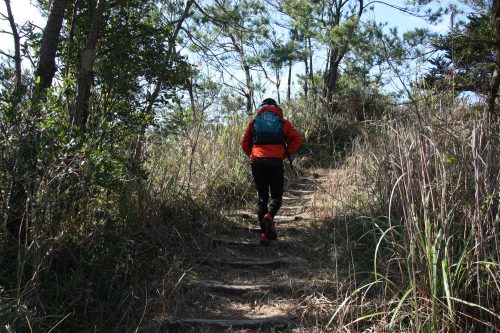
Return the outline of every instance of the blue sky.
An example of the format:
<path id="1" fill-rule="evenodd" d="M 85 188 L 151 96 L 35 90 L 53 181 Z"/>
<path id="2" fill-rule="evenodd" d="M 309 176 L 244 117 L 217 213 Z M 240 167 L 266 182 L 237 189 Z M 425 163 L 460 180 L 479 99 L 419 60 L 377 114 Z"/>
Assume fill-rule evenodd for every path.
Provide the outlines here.
<path id="1" fill-rule="evenodd" d="M 398 31 L 402 33 L 417 28 L 428 28 L 433 31 L 440 33 L 446 32 L 449 27 L 449 18 L 446 17 L 440 22 L 435 25 L 428 24 L 424 19 L 413 16 L 386 5 L 377 2 L 374 7 L 374 11 L 373 15 L 376 22 L 387 22 L 389 27 L 397 27 Z M 400 0 L 390 0 L 385 2 L 389 4 L 400 6 L 404 6 L 404 1 Z M 444 5 L 450 1 L 439 1 Z M 433 8 L 437 7 L 435 4 Z"/>

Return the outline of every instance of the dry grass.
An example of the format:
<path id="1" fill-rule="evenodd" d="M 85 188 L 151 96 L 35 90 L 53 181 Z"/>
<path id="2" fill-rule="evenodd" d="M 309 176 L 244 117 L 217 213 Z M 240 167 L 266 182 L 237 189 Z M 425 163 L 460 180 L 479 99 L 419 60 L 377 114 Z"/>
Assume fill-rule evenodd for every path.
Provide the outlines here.
<path id="1" fill-rule="evenodd" d="M 371 267 L 372 284 L 353 283 L 342 304 L 334 311 L 332 323 L 340 324 L 337 318 L 349 308 L 356 324 L 371 327 L 368 331 L 449 332 L 498 331 L 500 316 L 500 277 L 497 209 L 499 193 L 498 138 L 483 120 L 473 122 L 459 118 L 463 111 L 447 110 L 448 115 L 453 115 L 453 122 L 448 118 L 445 122 L 442 114 L 426 115 L 426 125 L 405 116 L 399 116 L 390 121 L 372 126 L 373 136 L 358 147 L 342 169 L 331 173 L 328 180 L 323 184 L 326 194 L 316 200 L 315 206 L 327 216 L 351 215 L 344 219 L 346 227 L 345 240 L 352 258 L 348 264 L 353 273 L 359 275 L 356 266 L 360 259 L 356 254 L 365 246 L 372 247 Z M 368 296 L 358 303 L 353 302 L 364 294 Z M 342 326 L 349 332 L 349 323 Z"/>

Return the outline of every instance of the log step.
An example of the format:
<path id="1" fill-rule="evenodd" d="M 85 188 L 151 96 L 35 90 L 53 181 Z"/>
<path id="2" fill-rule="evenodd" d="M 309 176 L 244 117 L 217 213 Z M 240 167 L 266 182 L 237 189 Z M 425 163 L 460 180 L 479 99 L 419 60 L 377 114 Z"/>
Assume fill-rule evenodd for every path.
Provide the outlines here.
<path id="1" fill-rule="evenodd" d="M 261 229 L 260 227 L 252 226 L 248 226 L 242 225 L 240 228 L 240 230 L 245 231 L 256 233 L 261 233 Z"/>
<path id="2" fill-rule="evenodd" d="M 210 258 L 212 259 L 207 259 L 201 262 L 202 265 L 215 266 L 227 266 L 236 268 L 257 267 L 276 268 L 285 266 L 291 264 L 297 264 L 300 262 L 297 260 L 284 259 L 264 260 L 253 259 L 231 260 L 222 259 L 214 258 Z"/>
<path id="3" fill-rule="evenodd" d="M 303 187 L 309 188 L 314 187 L 314 183 L 297 183 L 292 186 L 297 187 L 298 187 L 305 188 Z"/>
<path id="4" fill-rule="evenodd" d="M 239 240 L 219 239 L 213 239 L 211 243 L 215 246 L 223 245 L 221 246 L 249 246 L 251 247 L 256 246 L 260 246 L 260 242 L 256 239 L 252 241 L 253 240 Z M 260 227 L 258 230 L 260 231 Z"/>
<path id="5" fill-rule="evenodd" d="M 283 210 L 301 209 L 305 209 L 308 207 L 304 206 L 297 206 L 289 205 L 291 206 L 285 205 L 284 205 L 280 207 L 280 211 Z"/>
<path id="6" fill-rule="evenodd" d="M 236 239 L 232 240 L 224 239 L 216 239 L 212 240 L 213 247 L 214 246 L 231 246 L 254 247 L 258 247 L 262 246 L 257 238 L 254 239 L 256 240 L 240 240 Z M 278 239 L 278 240 L 272 242 L 271 244 L 276 244 L 283 245 L 294 244 L 294 243 L 287 240 Z M 277 222 L 277 225 L 286 224 L 294 221 L 285 221 L 283 222 Z"/>
<path id="7" fill-rule="evenodd" d="M 295 189 L 291 189 L 287 191 L 292 193 L 307 194 L 312 194 L 316 192 L 317 191 L 311 190 L 307 190 Z"/>
<path id="8" fill-rule="evenodd" d="M 220 282 L 210 281 L 194 281 L 189 283 L 188 283 L 187 287 L 194 288 L 202 288 L 214 292 L 233 295 L 239 295 L 251 292 L 254 293 L 273 292 L 289 290 L 291 289 L 290 284 L 278 283 L 247 285 L 225 284 Z"/>
<path id="9" fill-rule="evenodd" d="M 293 196 L 285 195 L 282 197 L 283 201 L 302 201 L 306 199 L 311 199 L 314 197 L 309 194 L 304 194 L 306 195 L 297 196 Z M 290 190 L 289 192 L 291 192 Z"/>
<path id="10" fill-rule="evenodd" d="M 285 318 L 273 318 L 251 319 L 216 319 L 194 318 L 184 318 L 170 323 L 169 326 L 173 326 L 177 328 L 191 328 L 198 327 L 218 329 L 247 329 L 256 330 L 263 328 L 286 329 L 289 325 Z"/>

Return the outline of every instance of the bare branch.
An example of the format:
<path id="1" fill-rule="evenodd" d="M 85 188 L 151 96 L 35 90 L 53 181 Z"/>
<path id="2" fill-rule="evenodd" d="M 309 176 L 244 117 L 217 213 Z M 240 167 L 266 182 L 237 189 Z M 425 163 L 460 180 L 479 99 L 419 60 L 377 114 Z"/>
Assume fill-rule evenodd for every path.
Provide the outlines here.
<path id="1" fill-rule="evenodd" d="M 387 3 L 383 1 L 371 1 L 364 5 L 363 10 L 371 5 L 376 4 L 381 4 L 395 9 L 413 16 L 416 17 L 426 19 L 424 18 L 428 18 L 428 16 L 424 15 L 422 15 L 417 12 L 412 11 L 404 7 L 399 6 Z"/>
<path id="2" fill-rule="evenodd" d="M 11 8 L 10 0 L 4 0 L 7 10 L 8 16 L 7 18 L 9 22 L 12 31 L 12 35 L 14 40 L 14 57 L 16 73 L 16 92 L 19 92 L 21 88 L 22 77 L 21 58 L 20 39 L 18 31 Z"/>
<path id="3" fill-rule="evenodd" d="M 1 50 L 0 49 L 0 54 L 5 56 L 11 59 L 15 59 L 15 56 L 12 55 L 5 52 Z"/>

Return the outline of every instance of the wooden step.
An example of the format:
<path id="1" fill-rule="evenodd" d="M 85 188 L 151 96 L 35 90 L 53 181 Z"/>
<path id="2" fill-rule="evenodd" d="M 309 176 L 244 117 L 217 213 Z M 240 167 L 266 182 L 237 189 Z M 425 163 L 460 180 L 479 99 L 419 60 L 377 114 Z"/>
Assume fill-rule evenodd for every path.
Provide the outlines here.
<path id="1" fill-rule="evenodd" d="M 299 180 L 297 181 L 303 182 L 307 182 L 311 183 L 315 182 L 315 179 L 311 177 L 301 177 L 297 179 Z"/>
<path id="2" fill-rule="evenodd" d="M 173 322 L 169 322 L 168 325 L 172 328 L 180 329 L 177 331 L 181 333 L 181 329 L 195 328 L 209 328 L 216 329 L 218 333 L 222 328 L 225 331 L 229 329 L 243 329 L 256 330 L 266 328 L 270 329 L 271 328 L 280 330 L 285 329 L 290 325 L 286 318 L 277 317 L 275 318 L 243 319 L 219 319 L 197 318 L 184 318 Z"/>
<path id="3" fill-rule="evenodd" d="M 283 201 L 301 201 L 308 200 L 313 198 L 313 195 L 309 194 L 303 194 L 294 192 L 288 195 L 284 195 L 282 198 Z M 295 196 L 292 196 L 293 195 Z"/>
<path id="4" fill-rule="evenodd" d="M 302 229 L 297 228 L 298 222 L 304 220 L 304 218 L 300 216 L 280 216 L 275 219 L 278 236 L 278 242 L 280 242 L 280 235 L 283 231 L 288 234 L 291 233 L 298 233 L 302 232 Z M 249 227 L 241 226 L 241 230 L 256 234 L 261 234 L 261 227 Z M 238 244 L 233 244 L 236 245 Z"/>
<path id="5" fill-rule="evenodd" d="M 286 192 L 294 193 L 303 194 L 312 194 L 316 192 L 317 191 L 311 190 L 294 189 L 290 189 Z"/>
<path id="6" fill-rule="evenodd" d="M 263 260 L 255 259 L 240 259 L 232 260 L 216 258 L 210 258 L 202 261 L 201 264 L 211 266 L 227 266 L 237 268 L 253 267 L 270 268 L 276 268 L 281 267 L 292 264 L 299 264 L 299 260 L 293 260 L 284 258 L 280 259 Z"/>
<path id="7" fill-rule="evenodd" d="M 285 205 L 280 207 L 280 211 L 282 210 L 286 210 L 303 209 L 307 209 L 307 206 L 302 205 L 298 206 L 291 206 Z"/>
<path id="8" fill-rule="evenodd" d="M 293 187 L 310 188 L 314 187 L 314 183 L 297 183 L 293 185 Z"/>
<path id="9" fill-rule="evenodd" d="M 233 295 L 239 295 L 247 293 L 254 293 L 273 292 L 289 290 L 292 288 L 289 284 L 280 283 L 258 284 L 244 284 L 246 285 L 238 284 L 226 284 L 221 282 L 213 281 L 192 281 L 187 284 L 186 287 L 191 288 L 202 288 L 214 292 Z"/>
<path id="10" fill-rule="evenodd" d="M 234 239 L 236 240 L 222 239 L 213 239 L 211 243 L 215 246 L 221 246 L 219 245 L 226 246 L 247 246 L 251 247 L 256 246 L 260 246 L 260 242 L 257 239 L 253 240 L 240 240 Z M 260 227 L 259 230 L 260 232 Z"/>
<path id="11" fill-rule="evenodd" d="M 304 217 L 299 215 L 300 214 L 296 214 L 293 216 L 279 216 L 274 220 L 278 226 L 279 225 L 285 223 L 295 222 L 300 221 L 305 219 Z"/>
<path id="12" fill-rule="evenodd" d="M 256 233 L 261 233 L 261 230 L 260 226 L 249 226 L 241 225 L 239 228 L 240 230 L 245 231 Z"/>

